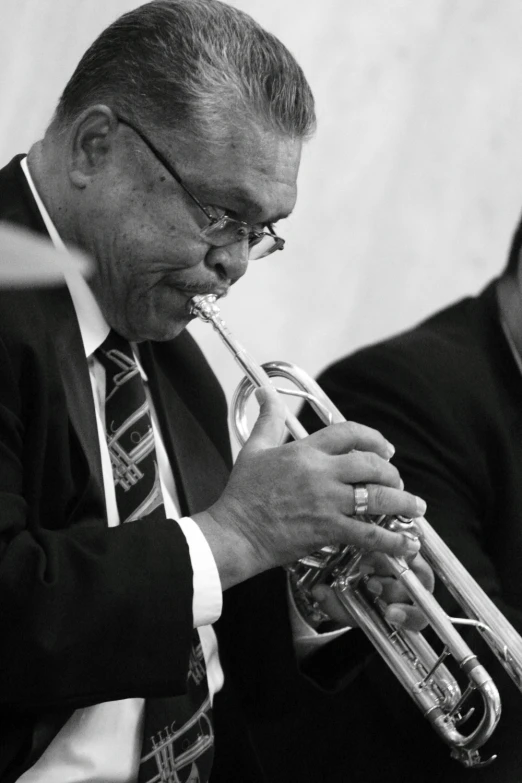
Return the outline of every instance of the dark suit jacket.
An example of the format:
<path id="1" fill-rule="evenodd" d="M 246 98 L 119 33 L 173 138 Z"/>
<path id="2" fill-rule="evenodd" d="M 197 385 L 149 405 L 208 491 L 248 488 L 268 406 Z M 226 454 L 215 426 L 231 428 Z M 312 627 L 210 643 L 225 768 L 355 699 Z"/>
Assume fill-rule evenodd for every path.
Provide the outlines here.
<path id="1" fill-rule="evenodd" d="M 175 694 L 184 690 L 192 627 L 192 572 L 185 539 L 175 523 L 145 520 L 115 528 L 107 528 L 91 386 L 74 309 L 66 287 L 62 288 L 0 292 L 0 612 L 2 631 L 0 650 L 0 781 L 10 783 L 37 759 L 75 708 L 105 700 Z M 212 783 L 241 783 L 321 780 L 322 758 L 315 758 L 314 720 L 328 733 L 332 699 L 326 691 L 349 666 L 348 661 L 359 662 L 357 643 L 344 640 L 325 649 L 310 664 L 308 674 L 322 680 L 323 691 L 302 675 L 294 658 L 283 571 L 276 569 L 225 592 L 223 615 L 217 626 L 226 685 L 215 701 L 216 757 Z M 177 484 L 183 514 L 194 513 L 209 506 L 223 490 L 231 463 L 224 396 L 218 382 L 190 335 L 185 332 L 169 343 L 142 343 L 139 348 Z M 17 158 L 0 172 L 0 219 L 45 234 L 45 229 Z"/>
<path id="2" fill-rule="evenodd" d="M 428 501 L 427 518 L 518 631 L 522 632 L 522 378 L 501 328 L 493 283 L 480 296 L 463 300 L 432 317 L 414 329 L 340 361 L 324 372 L 318 381 L 347 418 L 378 428 L 397 448 L 395 459 L 407 489 Z M 448 750 L 436 737 L 380 662 L 373 658 L 358 680 L 359 692 L 375 702 L 374 717 L 366 726 L 366 734 L 356 728 L 351 740 L 366 758 L 348 780 L 369 783 L 387 781 L 466 781 L 470 783 L 519 783 L 522 779 L 522 696 L 476 633 L 466 637 L 496 681 L 503 699 L 503 713 L 498 729 L 485 747 L 483 757 L 498 752 L 498 760 L 485 770 L 463 770 L 448 758 Z M 436 594 L 450 613 L 456 610 L 450 598 L 440 586 Z"/>
<path id="3" fill-rule="evenodd" d="M 0 779 L 11 780 L 36 759 L 75 707 L 127 697 L 177 694 L 185 689 L 192 624 L 192 569 L 185 539 L 176 523 L 145 520 L 111 529 L 107 528 L 100 458 L 88 370 L 72 302 L 66 288 L 0 292 L 0 612 L 3 636 L 0 646 Z M 183 513 L 193 513 L 206 507 L 218 497 L 225 484 L 230 462 L 225 401 L 220 387 L 188 332 L 165 344 L 143 344 L 140 349 L 177 482 Z M 0 219 L 39 231 L 45 231 L 17 159 L 0 172 Z"/>

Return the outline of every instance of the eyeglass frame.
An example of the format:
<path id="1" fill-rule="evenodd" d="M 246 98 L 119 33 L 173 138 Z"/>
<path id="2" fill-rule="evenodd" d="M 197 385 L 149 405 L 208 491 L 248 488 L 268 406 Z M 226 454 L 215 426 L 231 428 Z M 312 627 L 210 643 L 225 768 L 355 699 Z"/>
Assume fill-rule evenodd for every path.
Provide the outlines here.
<path id="1" fill-rule="evenodd" d="M 209 237 L 223 229 L 228 225 L 238 225 L 238 242 L 248 237 L 249 241 L 249 249 L 255 247 L 255 244 L 250 245 L 250 238 L 253 234 L 256 240 L 264 236 L 269 237 L 274 240 L 274 245 L 265 253 L 256 260 L 266 257 L 277 250 L 284 250 L 285 240 L 275 233 L 272 223 L 266 223 L 267 231 L 254 231 L 249 223 L 229 216 L 226 212 L 219 218 L 212 216 L 201 202 L 191 191 L 184 182 L 175 168 L 155 146 L 141 130 L 126 118 L 118 114 L 115 114 L 117 121 L 131 129 L 144 143 L 152 153 L 184 191 L 203 213 L 209 222 L 208 226 L 201 231 L 203 237 Z M 213 234 L 208 234 L 210 229 Z"/>

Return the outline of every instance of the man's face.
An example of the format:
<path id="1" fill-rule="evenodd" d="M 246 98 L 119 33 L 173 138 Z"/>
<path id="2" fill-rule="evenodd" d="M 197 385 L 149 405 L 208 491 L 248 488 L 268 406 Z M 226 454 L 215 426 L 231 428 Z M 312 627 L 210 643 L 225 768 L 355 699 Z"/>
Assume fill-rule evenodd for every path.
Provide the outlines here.
<path id="1" fill-rule="evenodd" d="M 222 296 L 247 270 L 248 245 L 246 240 L 219 247 L 212 246 L 199 232 L 209 224 L 204 214 L 131 128 L 119 122 L 113 133 L 110 156 L 87 190 L 81 217 L 81 242 L 97 261 L 97 272 L 92 285 L 103 312 L 110 325 L 128 339 L 139 341 L 144 339 L 163 340 L 175 337 L 190 321 L 187 303 L 194 294 L 215 292 Z M 185 184 L 201 203 L 251 224 L 274 222 L 290 213 L 296 201 L 296 183 L 301 151 L 301 142 L 250 126 L 247 131 L 231 128 L 226 144 L 204 148 L 198 143 L 148 137 L 174 166 Z"/>

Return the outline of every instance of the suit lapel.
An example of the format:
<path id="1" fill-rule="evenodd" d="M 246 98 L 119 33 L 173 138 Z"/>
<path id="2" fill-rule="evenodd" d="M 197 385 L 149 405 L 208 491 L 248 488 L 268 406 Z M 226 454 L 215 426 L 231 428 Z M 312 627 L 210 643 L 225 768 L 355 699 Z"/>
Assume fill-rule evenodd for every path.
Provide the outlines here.
<path id="1" fill-rule="evenodd" d="M 26 156 L 18 154 L 11 162 L 0 171 L 0 220 L 27 228 L 40 234 L 47 235 L 45 225 L 32 195 L 29 185 L 20 165 L 21 160 Z"/>
<path id="2" fill-rule="evenodd" d="M 140 357 L 148 377 L 150 387 L 165 444 L 176 482 L 182 514 L 193 514 L 205 509 L 215 502 L 223 490 L 228 477 L 228 470 L 221 456 L 197 419 L 189 409 L 176 389 L 182 382 L 182 368 L 176 365 L 175 350 L 170 353 L 169 362 L 165 361 L 163 346 L 145 343 L 140 346 Z"/>
<path id="3" fill-rule="evenodd" d="M 47 310 L 51 330 L 54 334 L 54 342 L 60 366 L 60 371 L 66 396 L 69 417 L 79 441 L 81 449 L 86 459 L 89 471 L 89 480 L 88 485 L 102 502 L 105 507 L 101 458 L 96 418 L 90 377 L 83 344 L 72 300 L 66 288 L 48 290 L 45 295 L 48 302 Z M 105 510 L 101 514 L 105 518 Z"/>
<path id="4" fill-rule="evenodd" d="M 85 489 L 88 496 L 92 498 L 91 490 L 104 505 L 103 483 L 100 453 L 90 379 L 81 336 L 73 304 L 66 285 L 58 288 L 41 289 L 37 295 L 48 320 L 49 327 L 53 335 L 60 366 L 60 370 L 66 396 L 69 416 L 86 460 L 90 474 Z M 0 205 L 0 220 L 20 225 L 47 236 L 46 228 L 19 163 L 24 155 L 18 155 L 0 173 L 0 193 L 9 196 Z"/>

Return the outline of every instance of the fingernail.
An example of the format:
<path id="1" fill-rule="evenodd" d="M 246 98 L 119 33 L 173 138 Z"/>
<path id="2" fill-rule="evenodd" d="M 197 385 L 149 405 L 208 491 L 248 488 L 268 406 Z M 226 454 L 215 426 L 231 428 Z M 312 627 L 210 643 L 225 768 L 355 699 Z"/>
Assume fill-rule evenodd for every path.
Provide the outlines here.
<path id="1" fill-rule="evenodd" d="M 404 490 L 404 482 L 401 478 L 400 480 L 400 489 L 403 490 Z"/>
<path id="2" fill-rule="evenodd" d="M 405 539 L 407 552 L 410 555 L 416 555 L 419 551 L 421 547 L 421 543 L 419 539 L 410 537 L 406 535 L 402 537 Z"/>
<path id="3" fill-rule="evenodd" d="M 388 456 L 389 459 L 392 458 L 395 453 L 395 447 L 388 441 L 387 440 L 387 445 L 389 457 Z"/>
<path id="4" fill-rule="evenodd" d="M 396 607 L 390 607 L 386 613 L 386 619 L 390 622 L 394 624 L 401 625 L 407 620 L 406 615 L 404 611 Z"/>
<path id="5" fill-rule="evenodd" d="M 427 508 L 427 504 L 426 503 L 422 498 L 418 497 L 416 497 L 416 504 L 417 512 L 418 516 L 424 516 L 426 512 Z"/>

